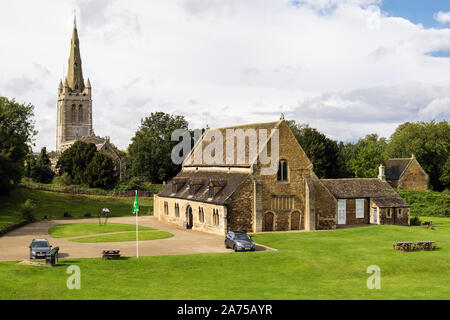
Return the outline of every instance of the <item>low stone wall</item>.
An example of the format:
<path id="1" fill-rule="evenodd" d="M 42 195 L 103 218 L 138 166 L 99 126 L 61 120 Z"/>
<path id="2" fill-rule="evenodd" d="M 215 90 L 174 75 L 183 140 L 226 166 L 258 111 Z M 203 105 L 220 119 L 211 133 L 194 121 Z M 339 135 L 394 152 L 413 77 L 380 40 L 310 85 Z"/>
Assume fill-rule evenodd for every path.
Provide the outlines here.
<path id="1" fill-rule="evenodd" d="M 30 223 L 26 221 L 21 221 L 23 222 L 17 223 L 7 227 L 0 230 L 0 237 L 8 233 L 26 225 Z"/>

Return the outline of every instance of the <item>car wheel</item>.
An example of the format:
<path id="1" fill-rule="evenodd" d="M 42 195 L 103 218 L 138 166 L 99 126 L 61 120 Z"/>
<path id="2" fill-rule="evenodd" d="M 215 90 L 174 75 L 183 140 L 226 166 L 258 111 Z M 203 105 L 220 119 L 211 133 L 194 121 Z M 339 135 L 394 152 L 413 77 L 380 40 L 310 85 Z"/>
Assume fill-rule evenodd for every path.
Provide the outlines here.
<path id="1" fill-rule="evenodd" d="M 233 248 L 235 252 L 238 252 L 238 250 L 236 246 L 234 244 Z"/>

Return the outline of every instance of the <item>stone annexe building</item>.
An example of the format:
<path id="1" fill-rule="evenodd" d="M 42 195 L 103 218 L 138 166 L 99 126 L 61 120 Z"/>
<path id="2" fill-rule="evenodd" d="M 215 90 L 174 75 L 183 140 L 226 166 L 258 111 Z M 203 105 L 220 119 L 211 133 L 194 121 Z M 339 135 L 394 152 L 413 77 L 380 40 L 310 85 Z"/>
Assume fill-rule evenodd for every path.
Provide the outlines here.
<path id="1" fill-rule="evenodd" d="M 247 139 L 244 163 L 237 165 L 222 164 L 218 165 L 209 165 L 195 160 L 193 155 L 199 147 L 203 151 L 211 142 L 204 139 L 205 133 L 182 165 L 182 169 L 174 179 L 170 181 L 162 192 L 154 196 L 154 214 L 161 220 L 170 222 L 191 229 L 224 235 L 229 230 L 245 230 L 250 232 L 301 230 L 335 229 L 338 225 L 366 223 L 391 223 L 409 225 L 409 206 L 386 182 L 376 179 L 339 179 L 334 181 L 318 179 L 313 170 L 313 165 L 299 144 L 282 116 L 281 121 L 216 129 L 223 135 L 224 151 L 226 142 L 225 131 L 230 130 L 265 129 L 268 133 L 268 141 L 261 141 L 258 137 L 258 145 L 263 143 L 270 154 L 272 131 L 279 129 L 279 156 L 278 171 L 270 175 L 261 175 L 261 169 L 265 167 L 261 164 L 259 153 L 255 160 L 250 158 Z M 401 219 L 385 218 L 388 213 L 398 212 L 401 207 Z M 341 194 L 335 191 L 348 184 L 353 192 Z M 369 216 L 375 207 L 377 211 L 375 220 Z M 346 200 L 346 211 L 342 207 L 342 202 Z M 361 204 L 364 212 L 362 217 L 360 211 Z M 236 158 L 236 144 L 233 154 Z"/>
<path id="2" fill-rule="evenodd" d="M 413 154 L 411 158 L 406 158 L 390 159 L 386 161 L 386 165 L 387 173 L 386 180 L 390 183 L 393 188 L 396 188 L 410 190 L 427 190 L 428 180 L 428 176 L 417 160 Z"/>

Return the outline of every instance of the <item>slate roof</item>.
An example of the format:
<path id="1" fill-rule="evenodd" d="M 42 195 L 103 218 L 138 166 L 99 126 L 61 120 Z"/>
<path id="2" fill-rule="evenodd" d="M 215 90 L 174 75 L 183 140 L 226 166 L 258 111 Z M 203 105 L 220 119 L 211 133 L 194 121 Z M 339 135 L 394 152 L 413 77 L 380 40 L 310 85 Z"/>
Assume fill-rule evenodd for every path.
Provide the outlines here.
<path id="1" fill-rule="evenodd" d="M 242 129 L 244 132 L 248 129 L 252 129 L 256 130 L 257 138 L 259 144 L 259 129 L 266 129 L 269 138 L 272 130 L 278 128 L 280 121 L 275 122 L 259 123 L 250 124 L 214 129 L 208 131 L 214 132 L 218 132 L 222 135 L 223 149 L 223 157 L 222 164 L 213 165 L 216 166 L 224 166 L 228 167 L 226 159 L 227 141 L 227 129 L 234 130 Z M 191 153 L 186 159 L 183 164 L 185 166 L 210 166 L 206 163 L 203 158 L 202 161 L 197 161 L 194 157 L 196 150 L 201 147 L 204 151 L 208 145 L 212 143 L 210 137 L 207 139 L 205 139 L 205 133 L 202 138 L 194 148 Z M 245 138 L 245 157 L 244 162 L 239 163 L 237 156 L 237 140 L 235 137 L 234 142 L 234 161 L 232 167 L 249 167 L 255 159 L 249 156 L 250 152 L 248 147 L 249 143 L 249 139 Z M 232 143 L 231 139 L 228 143 Z M 256 154 L 258 151 L 256 149 Z M 269 141 L 265 141 L 266 143 Z"/>
<path id="2" fill-rule="evenodd" d="M 356 179 L 321 179 L 322 183 L 327 187 L 336 199 L 346 199 L 369 198 L 373 200 L 379 207 L 409 207 L 408 203 L 403 200 L 388 183 L 377 179 Z"/>
<path id="3" fill-rule="evenodd" d="M 162 192 L 158 194 L 161 197 L 175 198 L 217 204 L 224 204 L 244 180 L 248 177 L 249 173 L 234 173 L 205 171 L 190 171 L 182 170 L 173 180 L 169 182 Z M 209 198 L 209 185 L 222 188 L 217 192 L 213 198 Z M 195 185 L 196 192 L 192 196 L 189 190 L 190 184 Z M 182 187 L 177 191 L 175 193 L 174 182 L 181 183 Z"/>
<path id="4" fill-rule="evenodd" d="M 402 174 L 412 160 L 411 158 L 405 158 L 403 159 L 390 159 L 386 161 L 386 179 L 391 180 L 399 180 Z"/>

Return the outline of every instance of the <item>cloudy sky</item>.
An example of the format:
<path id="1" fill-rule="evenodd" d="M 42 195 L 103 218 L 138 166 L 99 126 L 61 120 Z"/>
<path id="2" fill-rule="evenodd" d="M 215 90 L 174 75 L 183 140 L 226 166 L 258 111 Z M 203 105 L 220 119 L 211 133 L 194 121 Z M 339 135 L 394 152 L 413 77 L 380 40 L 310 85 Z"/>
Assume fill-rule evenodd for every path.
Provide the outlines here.
<path id="1" fill-rule="evenodd" d="M 336 140 L 353 141 L 369 132 L 389 136 L 401 122 L 448 119 L 450 112 L 450 0 L 298 0 L 53 0 L 39 1 L 17 0 L 1 2 L 0 7 L 0 95 L 35 105 L 36 123 L 39 133 L 36 139 L 36 150 L 43 146 L 55 150 L 57 88 L 59 80 L 66 75 L 74 8 L 76 8 L 85 81 L 89 76 L 93 87 L 94 130 L 97 135 L 108 136 L 122 149 L 127 147 L 142 118 L 156 110 L 185 115 L 192 127 L 217 127 L 247 123 L 278 120 L 280 113 L 301 123 L 308 123 Z"/>

